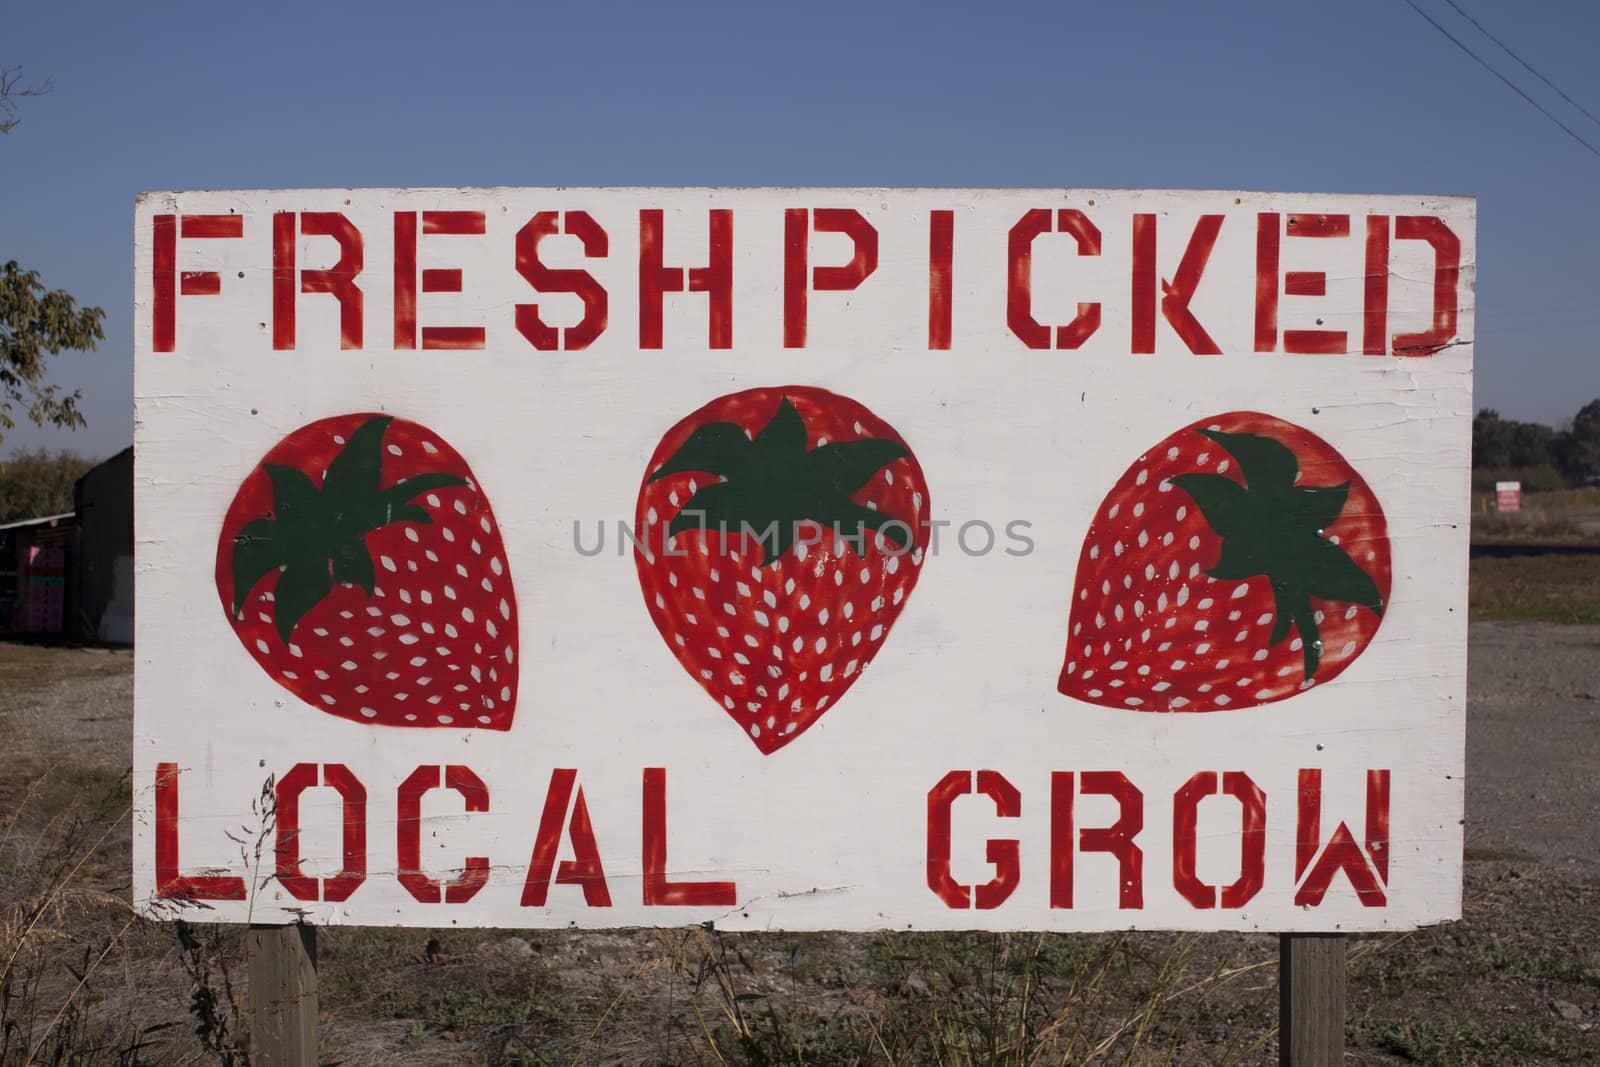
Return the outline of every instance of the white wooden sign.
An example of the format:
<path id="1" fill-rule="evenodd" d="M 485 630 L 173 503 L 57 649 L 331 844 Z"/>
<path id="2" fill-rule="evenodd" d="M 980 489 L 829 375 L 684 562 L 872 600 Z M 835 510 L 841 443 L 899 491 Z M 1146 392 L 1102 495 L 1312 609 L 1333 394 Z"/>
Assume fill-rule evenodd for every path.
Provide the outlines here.
<path id="1" fill-rule="evenodd" d="M 1460 915 L 1475 203 L 1465 198 L 1164 191 L 782 189 L 267 190 L 143 195 L 135 214 L 138 577 L 135 896 L 143 913 L 222 921 L 596 927 L 704 922 L 735 929 L 1394 929 Z"/>

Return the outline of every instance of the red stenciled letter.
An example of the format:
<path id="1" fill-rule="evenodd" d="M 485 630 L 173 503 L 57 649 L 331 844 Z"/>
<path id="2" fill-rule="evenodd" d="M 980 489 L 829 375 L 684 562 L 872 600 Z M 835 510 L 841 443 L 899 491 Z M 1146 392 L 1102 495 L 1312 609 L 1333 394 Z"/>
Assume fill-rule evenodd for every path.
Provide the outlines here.
<path id="1" fill-rule="evenodd" d="M 1224 215 L 1201 215 L 1172 281 L 1161 279 L 1161 313 L 1193 354 L 1218 355 L 1221 351 L 1189 310 L 1189 304 L 1198 286 L 1224 220 Z M 1157 215 L 1140 213 L 1133 216 L 1132 297 L 1132 352 L 1142 354 L 1155 353 L 1157 268 Z"/>
<path id="2" fill-rule="evenodd" d="M 1299 773 L 1299 793 L 1296 859 L 1296 906 L 1319 906 L 1336 873 L 1344 871 L 1364 907 L 1386 906 L 1384 889 L 1388 877 L 1390 773 L 1388 769 L 1367 771 L 1365 854 L 1344 822 L 1340 822 L 1324 846 L 1321 836 L 1321 770 L 1301 769 Z"/>
<path id="3" fill-rule="evenodd" d="M 685 291 L 684 268 L 664 266 L 663 238 L 664 214 L 661 209 L 642 209 L 640 213 L 639 320 L 640 348 L 659 349 L 663 344 L 663 293 Z M 709 348 L 726 349 L 732 346 L 732 261 L 733 219 L 731 210 L 714 209 L 709 212 L 709 266 L 688 270 L 688 291 L 708 293 L 709 306 Z"/>
<path id="4" fill-rule="evenodd" d="M 416 345 L 417 249 L 417 212 L 395 212 L 394 219 L 393 287 L 393 347 L 398 350 L 414 350 Z"/>
<path id="5" fill-rule="evenodd" d="M 1214 771 L 1196 773 L 1175 793 L 1173 812 L 1173 878 L 1175 887 L 1195 908 L 1208 909 L 1218 906 L 1218 890 L 1197 877 L 1197 820 L 1200 801 L 1218 792 L 1218 777 Z M 1257 894 L 1264 882 L 1265 830 L 1265 794 L 1244 772 L 1230 771 L 1222 776 L 1222 791 L 1238 799 L 1242 809 L 1240 877 L 1220 893 L 1223 908 L 1240 908 Z"/>
<path id="6" fill-rule="evenodd" d="M 784 347 L 803 348 L 807 340 L 808 285 L 818 291 L 846 291 L 855 289 L 876 270 L 878 259 L 878 232 L 854 209 L 816 209 L 809 227 L 807 209 L 786 209 L 785 216 L 784 332 Z M 816 267 L 808 273 L 810 225 L 818 232 L 844 233 L 853 244 L 852 259 L 843 267 Z"/>
<path id="7" fill-rule="evenodd" d="M 576 325 L 566 327 L 559 338 L 557 329 L 544 323 L 537 303 L 517 304 L 514 312 L 516 328 L 537 349 L 547 351 L 560 349 L 577 350 L 586 348 L 605 331 L 608 318 L 608 293 L 589 272 L 578 269 L 558 269 L 545 266 L 540 258 L 539 246 L 542 239 L 557 233 L 557 212 L 538 212 L 515 236 L 516 271 L 539 293 L 575 293 L 583 303 L 583 316 Z M 605 258 L 609 252 L 609 236 L 586 211 L 562 212 L 565 233 L 578 238 L 587 258 Z"/>
<path id="8" fill-rule="evenodd" d="M 417 295 L 418 289 L 417 212 L 398 212 L 395 217 L 394 286 L 394 348 L 407 350 L 417 348 Z M 485 213 L 478 211 L 423 211 L 421 215 L 421 232 L 425 235 L 483 235 L 486 231 Z M 483 348 L 486 334 L 483 327 L 423 327 L 420 332 L 423 350 L 470 350 Z M 463 274 L 459 268 L 427 268 L 420 271 L 420 291 L 424 293 L 458 293 L 463 291 Z"/>
<path id="9" fill-rule="evenodd" d="M 1033 317 L 1031 305 L 1031 255 L 1033 243 L 1039 235 L 1051 232 L 1051 212 L 1043 208 L 1030 210 L 1011 228 L 1008 238 L 1008 279 L 1007 320 L 1011 331 L 1030 348 L 1045 349 L 1052 347 L 1052 331 Z M 1077 349 L 1100 327 L 1101 305 L 1097 302 L 1078 302 L 1076 315 L 1070 324 L 1055 326 L 1053 335 L 1054 347 L 1061 349 Z M 1101 252 L 1101 233 L 1083 213 L 1075 209 L 1060 209 L 1055 212 L 1055 230 L 1074 236 L 1079 256 L 1098 256 Z"/>
<path id="10" fill-rule="evenodd" d="M 423 871 L 421 860 L 421 801 L 425 794 L 441 785 L 440 767 L 435 764 L 417 767 L 399 787 L 397 798 L 397 843 L 398 881 L 421 903 L 438 903 L 442 899 L 452 904 L 469 902 L 488 881 L 489 861 L 486 857 L 468 857 L 459 876 L 447 882 L 436 881 Z M 443 786 L 462 795 L 467 813 L 488 812 L 490 801 L 487 786 L 473 771 L 463 765 L 448 765 L 443 770 Z"/>
<path id="11" fill-rule="evenodd" d="M 348 899 L 367 877 L 366 826 L 366 788 L 344 764 L 325 764 L 320 766 L 314 763 L 298 763 L 276 783 L 276 878 L 291 895 L 301 900 L 338 902 Z M 307 789 L 321 784 L 334 789 L 341 795 L 342 850 L 343 862 L 339 873 L 322 881 L 301 872 L 301 843 L 300 796 Z"/>
<path id="12" fill-rule="evenodd" d="M 1262 213 L 1258 217 L 1255 335 L 1255 351 L 1273 351 L 1277 344 L 1277 316 L 1278 308 L 1280 216 L 1275 213 Z M 1288 330 L 1283 333 L 1284 352 L 1295 354 L 1336 354 L 1346 351 L 1348 334 L 1344 331 L 1316 330 Z M 1288 235 L 1294 237 L 1347 237 L 1350 231 L 1349 215 L 1297 215 L 1288 216 Z M 1318 271 L 1294 271 L 1283 277 L 1283 292 L 1295 296 L 1324 296 L 1326 291 L 1326 273 Z"/>
<path id="13" fill-rule="evenodd" d="M 1107 852 L 1119 862 L 1119 907 L 1123 909 L 1142 909 L 1142 851 L 1133 841 L 1143 828 L 1143 795 L 1120 771 L 1087 771 L 1082 773 L 1080 795 L 1107 795 L 1115 798 L 1121 808 L 1118 820 L 1109 828 L 1085 828 L 1078 831 L 1077 850 Z M 1050 908 L 1072 908 L 1074 899 L 1074 774 L 1070 772 L 1053 772 L 1052 784 Z"/>
<path id="14" fill-rule="evenodd" d="M 1460 257 L 1460 240 L 1439 218 L 1425 216 L 1397 216 L 1395 220 L 1395 239 L 1400 240 L 1424 240 L 1431 246 L 1435 254 L 1433 324 L 1429 330 L 1407 334 L 1397 334 L 1393 340 L 1395 354 L 1405 356 L 1431 356 L 1451 342 L 1456 332 Z"/>
<path id="15" fill-rule="evenodd" d="M 934 210 L 930 214 L 928 346 L 930 350 L 948 350 L 951 346 L 953 310 L 953 228 L 954 212 L 949 210 Z"/>
<path id="16" fill-rule="evenodd" d="M 568 831 L 575 859 L 562 861 L 555 871 L 555 884 L 581 886 L 587 906 L 610 907 L 611 901 L 582 788 L 574 788 L 577 770 L 569 768 L 557 768 L 552 774 L 520 903 L 524 907 L 545 905 L 561 837 L 561 829 L 570 805 L 571 815 Z"/>
<path id="17" fill-rule="evenodd" d="M 667 869 L 666 768 L 645 768 L 643 772 L 643 901 L 644 905 L 681 906 L 734 906 L 737 901 L 736 885 L 732 882 L 697 881 L 668 881 Z"/>
<path id="18" fill-rule="evenodd" d="M 1254 326 L 1254 347 L 1256 352 L 1269 352 L 1275 350 L 1277 342 L 1281 232 L 1281 216 L 1274 212 L 1258 213 L 1257 222 L 1256 272 L 1255 284 L 1256 292 Z"/>
<path id="19" fill-rule="evenodd" d="M 236 876 L 180 874 L 179 847 L 179 769 L 177 763 L 157 763 L 155 788 L 155 846 L 156 896 L 160 898 L 194 900 L 246 900 L 245 879 Z"/>
<path id="20" fill-rule="evenodd" d="M 363 291 L 354 283 L 364 266 L 363 236 L 341 212 L 308 212 L 299 216 L 299 233 L 303 236 L 324 236 L 334 238 L 339 246 L 339 259 L 332 268 L 300 271 L 298 292 L 332 294 L 340 305 L 341 348 L 347 350 L 363 348 Z M 275 350 L 293 350 L 296 345 L 296 215 L 292 212 L 278 212 L 273 217 L 273 346 Z"/>
<path id="21" fill-rule="evenodd" d="M 952 909 L 994 909 L 1009 898 L 1020 882 L 1020 842 L 1015 839 L 991 839 L 986 842 L 985 858 L 995 868 L 995 876 L 988 882 L 975 888 L 957 882 L 951 872 L 951 810 L 957 797 L 976 791 L 990 797 L 1000 818 L 1018 818 L 1021 813 L 1021 793 L 1000 773 L 992 770 L 951 771 L 930 790 L 927 799 L 927 879 L 930 888 Z"/>
<path id="22" fill-rule="evenodd" d="M 192 215 L 180 216 L 165 214 L 154 216 L 152 276 L 152 349 L 156 352 L 172 352 L 175 346 L 176 295 L 215 295 L 221 292 L 221 275 L 211 271 L 186 271 L 179 276 L 176 266 L 178 237 L 193 239 L 239 238 L 243 236 L 243 215 Z"/>
<path id="23" fill-rule="evenodd" d="M 930 888 L 952 909 L 965 909 L 971 906 L 969 888 L 955 880 L 951 872 L 951 812 L 955 798 L 971 792 L 971 771 L 951 770 L 929 792 L 927 798 L 927 881 Z"/>
<path id="24" fill-rule="evenodd" d="M 1389 237 L 1389 217 L 1381 215 L 1368 216 L 1365 253 L 1363 353 L 1367 355 L 1387 355 L 1386 333 L 1387 329 Z"/>

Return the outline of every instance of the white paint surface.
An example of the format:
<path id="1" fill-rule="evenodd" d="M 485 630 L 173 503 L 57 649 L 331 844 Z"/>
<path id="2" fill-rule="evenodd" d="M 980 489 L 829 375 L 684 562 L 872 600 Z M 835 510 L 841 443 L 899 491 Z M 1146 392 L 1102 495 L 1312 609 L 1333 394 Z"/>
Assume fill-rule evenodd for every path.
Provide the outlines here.
<path id="1" fill-rule="evenodd" d="M 586 927 L 714 922 L 725 928 L 1397 930 L 1460 915 L 1475 205 L 1471 199 L 1145 191 L 491 189 L 162 193 L 142 197 L 135 218 L 138 665 L 135 734 L 135 900 L 143 912 L 208 921 Z M 615 522 L 630 520 L 645 464 L 664 430 L 714 396 L 789 382 L 820 386 L 860 400 L 904 435 L 927 473 L 937 519 L 1031 522 L 1032 554 L 967 556 L 947 533 L 868 673 L 806 735 L 764 757 L 675 661 L 645 611 L 631 555 L 616 552 Z M 1104 492 L 1144 449 L 1199 417 L 1232 410 L 1261 410 L 1314 430 L 1361 471 L 1386 510 L 1393 552 L 1392 601 L 1374 644 L 1334 682 L 1280 703 L 1213 714 L 1139 714 L 1078 704 L 1057 693 L 1078 549 Z M 319 417 L 379 409 L 431 426 L 470 461 L 503 527 L 521 615 L 520 696 L 512 731 L 375 728 L 326 716 L 274 684 L 235 639 L 212 582 L 219 523 L 240 481 L 282 436 Z M 1457 343 L 1428 358 L 1253 352 L 1256 212 L 1349 213 L 1355 237 L 1283 243 L 1283 269 L 1328 271 L 1327 297 L 1281 297 L 1280 327 L 1361 330 L 1362 221 L 1369 214 L 1438 216 L 1462 241 Z M 235 838 L 262 829 L 251 805 L 266 778 L 300 762 L 345 763 L 368 788 L 368 880 L 344 903 L 296 902 L 271 877 L 271 837 L 260 868 Z M 1265 886 L 1245 908 L 1196 910 L 1172 888 L 1172 793 L 1194 772 L 1247 771 L 1267 794 Z M 366 235 L 366 349 L 341 352 L 333 300 L 302 295 L 296 351 L 271 350 L 272 212 L 343 211 Z M 536 352 L 513 327 L 513 305 L 536 299 L 514 268 L 513 234 L 537 211 L 582 209 L 609 231 L 609 257 L 584 261 L 568 237 L 546 241 L 547 259 L 590 270 L 610 291 L 610 327 L 587 351 Z M 1121 769 L 1145 794 L 1143 909 L 1118 909 L 1115 863 L 1100 853 L 1078 857 L 1075 907 L 1049 908 L 1050 772 Z M 1392 770 L 1391 861 L 1385 907 L 1363 907 L 1341 877 L 1318 908 L 1294 907 L 1295 791 L 1300 767 L 1324 771 L 1324 834 L 1341 819 L 1361 837 L 1365 770 Z M 808 347 L 782 347 L 783 216 L 785 207 L 855 207 L 880 233 L 879 268 L 857 291 L 811 293 Z M 734 210 L 734 347 L 709 350 L 703 294 L 668 294 L 663 351 L 638 349 L 638 211 L 665 208 L 668 264 L 704 264 L 709 207 Z M 1158 314 L 1156 354 L 1129 354 L 1130 225 L 1136 211 L 1159 215 L 1159 274 L 1169 279 L 1200 213 L 1227 216 L 1192 308 L 1225 354 L 1193 356 Z M 465 293 L 421 295 L 421 322 L 485 326 L 484 351 L 393 351 L 390 273 L 393 211 L 485 210 L 487 235 L 424 237 L 421 265 L 462 268 Z M 1022 792 L 1021 817 L 1000 820 L 980 795 L 955 805 L 953 875 L 964 883 L 987 881 L 986 838 L 1020 841 L 1021 885 L 998 909 L 951 910 L 927 887 L 926 794 L 951 769 L 996 769 Z M 1034 316 L 1066 322 L 1080 300 L 1104 302 L 1104 324 L 1080 351 L 1030 351 L 1006 328 L 1006 232 L 1032 208 L 1081 208 L 1104 233 L 1103 255 L 1077 259 L 1065 234 L 1035 243 Z M 419 904 L 395 881 L 395 788 L 417 765 L 467 764 L 489 785 L 491 811 L 465 816 L 454 793 L 429 793 L 422 833 L 424 863 L 440 878 L 472 855 L 491 859 L 491 882 L 469 904 Z M 578 770 L 614 904 L 588 909 L 578 888 L 553 885 L 547 908 L 521 908 L 519 897 L 552 768 Z M 176 351 L 151 351 L 152 220 L 158 213 L 244 215 L 242 239 L 178 241 L 178 269 L 219 271 L 221 295 L 177 297 Z M 164 762 L 181 766 L 181 867 L 250 876 L 249 900 L 195 905 L 155 899 L 153 781 Z M 734 908 L 645 907 L 641 902 L 641 771 L 667 768 L 669 874 L 737 882 Z M 953 348 L 928 351 L 928 212 L 955 211 Z M 1430 320 L 1432 261 L 1424 243 L 1393 242 L 1389 332 L 1423 330 Z M 1238 873 L 1237 806 L 1221 797 L 1201 806 L 1199 875 L 1225 885 Z M 304 872 L 330 874 L 340 867 L 336 794 L 319 788 L 302 799 Z M 573 521 L 608 525 L 606 552 L 586 559 L 573 546 Z M 849 252 L 843 236 L 814 235 L 812 265 L 840 264 Z M 300 267 L 331 266 L 332 241 L 301 239 Z M 553 324 L 577 321 L 574 297 L 540 298 Z M 1106 825 L 1109 801 L 1080 798 L 1079 825 Z"/>

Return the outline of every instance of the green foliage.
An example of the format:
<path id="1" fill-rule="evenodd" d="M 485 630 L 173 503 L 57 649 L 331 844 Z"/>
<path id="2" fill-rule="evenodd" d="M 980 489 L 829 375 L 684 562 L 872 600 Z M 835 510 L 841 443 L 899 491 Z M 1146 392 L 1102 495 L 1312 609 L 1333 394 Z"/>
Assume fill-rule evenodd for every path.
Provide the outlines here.
<path id="1" fill-rule="evenodd" d="M 0 462 L 0 523 L 29 518 L 66 513 L 74 510 L 73 488 L 76 481 L 96 464 L 74 451 L 21 450 L 7 460 Z"/>
<path id="2" fill-rule="evenodd" d="M 80 308 L 74 298 L 64 290 L 46 290 L 37 272 L 23 270 L 15 260 L 0 266 L 0 439 L 16 425 L 13 412 L 20 409 L 32 423 L 78 429 L 86 424 L 77 406 L 82 391 L 67 394 L 45 381 L 47 358 L 66 350 L 92 351 L 103 337 L 104 311 L 98 307 Z"/>
<path id="3" fill-rule="evenodd" d="M 1501 468 L 1494 467 L 1476 468 L 1472 471 L 1471 484 L 1474 492 L 1485 493 L 1495 493 L 1497 483 L 1504 481 L 1520 482 L 1523 493 L 1535 493 L 1568 489 L 1567 481 L 1554 466 L 1547 463 L 1538 466 Z"/>
<path id="4" fill-rule="evenodd" d="M 1534 467 L 1548 464 L 1550 460 L 1549 446 L 1555 435 L 1551 428 L 1542 424 L 1503 420 L 1494 409 L 1483 409 L 1478 412 L 1473 421 L 1472 459 L 1474 468 Z"/>
<path id="5" fill-rule="evenodd" d="M 1567 484 L 1578 485 L 1600 478 L 1600 399 L 1594 399 L 1584 406 L 1573 419 L 1570 430 L 1558 432 L 1542 424 L 1502 419 L 1494 409 L 1481 409 L 1473 419 L 1472 466 L 1475 472 L 1496 472 L 1501 480 L 1521 480 L 1525 491 L 1563 488 Z M 1486 479 L 1475 473 L 1474 487 L 1492 488 Z M 1527 476 L 1518 476 L 1519 467 Z"/>
<path id="6" fill-rule="evenodd" d="M 1567 479 L 1576 484 L 1590 481 L 1600 476 L 1600 399 L 1596 399 L 1584 406 L 1575 416 L 1570 430 L 1556 436 L 1551 447 L 1551 454 L 1556 466 Z"/>

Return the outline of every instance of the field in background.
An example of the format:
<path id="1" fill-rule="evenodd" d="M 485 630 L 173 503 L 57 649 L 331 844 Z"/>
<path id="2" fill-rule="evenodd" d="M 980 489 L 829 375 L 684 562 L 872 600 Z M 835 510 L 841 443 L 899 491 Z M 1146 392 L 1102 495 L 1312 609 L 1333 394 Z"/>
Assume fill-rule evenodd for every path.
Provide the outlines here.
<path id="1" fill-rule="evenodd" d="M 1600 488 L 1592 487 L 1522 494 L 1522 511 L 1502 515 L 1496 511 L 1494 494 L 1480 491 L 1472 494 L 1472 536 L 1474 543 L 1506 543 L 1567 545 L 1584 544 L 1600 549 Z"/>
<path id="2" fill-rule="evenodd" d="M 1276 939 L 1265 935 L 730 934 L 697 928 L 622 932 L 332 929 L 320 933 L 324 1062 L 347 1064 L 847 1064 L 1276 1063 Z M 1591 780 L 1600 724 L 1600 630 L 1492 624 L 1474 629 L 1468 787 L 1503 791 L 1469 793 L 1464 921 L 1411 934 L 1351 938 L 1348 1027 L 1351 1063 L 1552 1063 L 1600 1061 L 1600 868 L 1580 822 L 1593 813 L 1587 793 L 1565 793 Z M 132 653 L 0 644 L 0 727 L 8 738 L 0 796 L 0 1064 L 243 1063 L 243 941 L 238 928 L 160 925 L 130 913 L 127 762 Z M 1472 561 L 1473 619 L 1600 620 L 1600 552 L 1581 554 L 1479 556 Z M 1572 494 L 1567 512 L 1582 516 L 1599 496 Z M 1541 845 L 1558 826 L 1576 841 Z"/>

